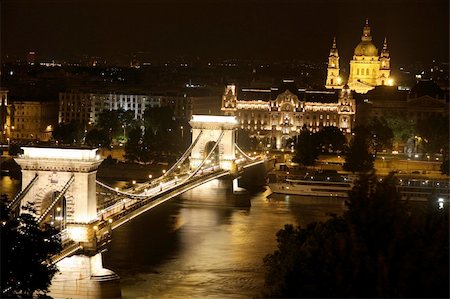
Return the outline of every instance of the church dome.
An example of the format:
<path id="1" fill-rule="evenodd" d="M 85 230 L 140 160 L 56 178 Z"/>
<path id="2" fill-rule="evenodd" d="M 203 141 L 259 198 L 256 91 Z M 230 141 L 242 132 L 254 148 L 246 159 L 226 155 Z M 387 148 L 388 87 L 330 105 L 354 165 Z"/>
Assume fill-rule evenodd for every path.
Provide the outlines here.
<path id="1" fill-rule="evenodd" d="M 371 41 L 361 41 L 357 46 L 354 51 L 354 55 L 357 56 L 378 56 L 378 51 L 377 49 Z"/>

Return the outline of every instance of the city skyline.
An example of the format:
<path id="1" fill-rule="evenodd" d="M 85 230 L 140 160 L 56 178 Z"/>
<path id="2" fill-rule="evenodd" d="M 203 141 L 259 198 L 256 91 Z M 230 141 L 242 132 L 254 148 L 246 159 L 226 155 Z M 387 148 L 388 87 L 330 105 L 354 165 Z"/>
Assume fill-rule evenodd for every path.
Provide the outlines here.
<path id="1" fill-rule="evenodd" d="M 199 0 L 143 1 L 139 0 L 91 1 L 57 1 L 47 0 L 31 1 L 27 0 L 15 1 L 5 0 L 1 6 L 1 50 L 3 60 L 7 56 L 15 56 L 24 59 L 29 51 L 35 51 L 40 58 L 67 58 L 81 55 L 100 56 L 110 60 L 118 60 L 137 52 L 145 52 L 152 59 L 165 59 L 179 56 L 198 57 L 203 59 L 226 58 L 274 60 L 293 59 L 326 62 L 333 38 L 336 37 L 342 66 L 346 67 L 360 38 L 365 20 L 369 19 L 375 46 L 381 50 L 383 41 L 386 36 L 394 67 L 419 61 L 430 61 L 434 59 L 448 62 L 449 22 L 448 2 L 440 0 L 424 1 L 397 0 L 393 1 L 368 1 L 363 6 L 357 1 L 271 1 L 209 1 Z"/>

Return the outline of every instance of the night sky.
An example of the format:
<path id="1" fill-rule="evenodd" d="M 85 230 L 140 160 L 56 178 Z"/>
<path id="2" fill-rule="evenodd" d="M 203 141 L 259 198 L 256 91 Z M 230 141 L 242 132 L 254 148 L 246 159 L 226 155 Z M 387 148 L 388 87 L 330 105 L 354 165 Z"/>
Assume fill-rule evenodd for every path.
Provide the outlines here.
<path id="1" fill-rule="evenodd" d="M 333 36 L 336 36 L 342 64 L 350 59 L 354 48 L 359 42 L 365 18 L 369 18 L 375 47 L 381 49 L 383 38 L 387 36 L 394 66 L 420 61 L 428 62 L 434 59 L 448 62 L 449 48 L 449 0 L 380 0 L 376 1 L 300 0 L 232 1 L 216 0 L 6 0 L 1 0 L 1 55 L 16 55 L 23 58 L 29 50 L 35 50 L 41 58 L 65 58 L 83 54 L 103 56 L 109 59 L 139 51 L 149 52 L 154 58 L 169 58 L 177 56 L 200 57 L 204 59 L 215 58 L 253 58 L 269 60 L 297 59 L 320 62 L 326 61 Z"/>

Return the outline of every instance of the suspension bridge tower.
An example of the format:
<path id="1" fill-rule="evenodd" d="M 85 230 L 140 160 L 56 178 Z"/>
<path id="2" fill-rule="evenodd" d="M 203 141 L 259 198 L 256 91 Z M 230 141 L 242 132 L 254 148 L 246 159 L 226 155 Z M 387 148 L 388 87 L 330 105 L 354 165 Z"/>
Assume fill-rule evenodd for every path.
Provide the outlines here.
<path id="1" fill-rule="evenodd" d="M 192 128 L 192 138 L 194 146 L 193 146 L 190 158 L 190 165 L 191 169 L 195 169 L 204 162 L 219 164 L 220 168 L 233 171 L 235 167 L 235 151 L 236 131 L 238 123 L 234 116 L 193 115 L 190 124 Z"/>
<path id="2" fill-rule="evenodd" d="M 97 237 L 94 224 L 97 220 L 96 173 L 101 160 L 96 153 L 97 149 L 84 148 L 23 147 L 24 153 L 15 159 L 22 169 L 22 190 L 11 203 L 11 208 L 21 208 L 27 202 L 34 203 L 37 219 L 41 224 L 48 223 L 61 231 L 63 241 L 68 242 L 74 253 L 82 252 L 82 254 L 66 254 L 64 258 L 58 260 L 56 264 L 60 272 L 56 274 L 52 281 L 49 295 L 55 298 L 116 298 L 121 296 L 119 278 L 114 272 L 103 268 L 101 252 L 98 248 Z"/>

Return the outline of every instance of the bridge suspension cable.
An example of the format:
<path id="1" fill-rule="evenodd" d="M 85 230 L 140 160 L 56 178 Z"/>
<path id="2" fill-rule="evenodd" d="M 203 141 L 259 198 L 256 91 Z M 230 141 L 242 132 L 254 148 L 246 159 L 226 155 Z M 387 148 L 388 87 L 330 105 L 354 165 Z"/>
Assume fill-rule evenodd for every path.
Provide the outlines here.
<path id="1" fill-rule="evenodd" d="M 23 198 L 31 188 L 33 185 L 38 179 L 39 177 L 37 172 L 34 177 L 25 188 L 16 195 L 12 201 L 8 204 L 7 208 L 13 210 L 18 206 Z"/>
<path id="2" fill-rule="evenodd" d="M 97 180 L 96 179 L 96 183 L 101 186 L 107 189 L 115 192 L 116 193 L 132 197 L 148 197 L 145 195 L 141 195 L 139 194 L 126 192 L 118 190 L 101 182 Z"/>
<path id="3" fill-rule="evenodd" d="M 72 173 L 72 175 L 68 181 L 61 190 L 61 191 L 58 195 L 44 212 L 44 213 L 41 214 L 37 220 L 38 223 L 41 223 L 60 199 L 64 196 L 65 193 L 68 189 L 74 180 L 74 176 Z"/>
<path id="4" fill-rule="evenodd" d="M 235 147 L 238 151 L 240 153 L 246 158 L 250 160 L 254 160 L 257 158 L 255 157 L 251 157 L 248 155 L 235 143 Z"/>
<path id="5" fill-rule="evenodd" d="M 177 161 L 162 177 L 167 176 L 172 172 L 187 159 L 191 152 L 194 147 L 200 139 L 201 136 L 203 132 L 203 130 L 201 130 L 199 134 L 195 140 L 194 141 L 188 148 L 181 157 L 181 158 L 177 160 Z"/>
<path id="6" fill-rule="evenodd" d="M 225 133 L 223 130 L 211 150 L 205 158 L 200 164 L 188 177 L 183 180 L 183 182 L 185 182 L 191 178 L 202 168 L 205 163 L 211 156 L 219 144 L 221 140 Z"/>

